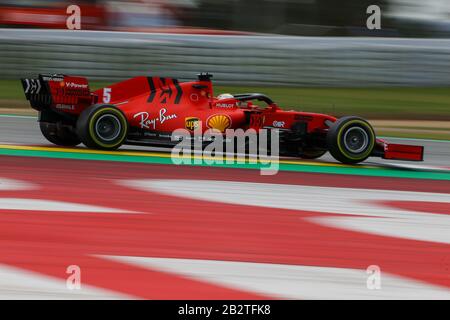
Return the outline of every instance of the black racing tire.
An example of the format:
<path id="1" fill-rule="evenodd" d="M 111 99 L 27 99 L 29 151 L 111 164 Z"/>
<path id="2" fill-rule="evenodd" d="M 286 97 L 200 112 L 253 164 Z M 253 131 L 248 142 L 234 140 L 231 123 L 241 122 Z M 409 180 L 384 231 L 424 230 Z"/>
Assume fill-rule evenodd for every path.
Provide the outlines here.
<path id="1" fill-rule="evenodd" d="M 43 122 L 39 122 L 39 126 L 42 134 L 48 141 L 56 145 L 61 146 L 76 146 L 82 142 L 77 135 L 71 130 L 67 127 L 63 126 L 60 126 L 55 123 Z"/>
<path id="2" fill-rule="evenodd" d="M 114 150 L 120 147 L 126 139 L 128 132 L 128 122 L 124 114 L 117 108 L 115 106 L 102 104 L 97 104 L 89 107 L 82 112 L 77 121 L 77 133 L 84 145 L 90 148 L 106 150 Z"/>
<path id="3" fill-rule="evenodd" d="M 327 151 L 327 150 L 311 148 L 307 148 L 309 149 L 304 149 L 300 152 L 299 156 L 304 159 L 316 159 L 322 157 Z"/>
<path id="4" fill-rule="evenodd" d="M 347 116 L 339 119 L 332 125 L 327 134 L 327 146 L 329 151 L 334 158 L 339 161 L 346 164 L 355 164 L 364 161 L 371 155 L 376 143 L 376 138 L 374 130 L 367 121 L 359 117 L 351 116 Z"/>

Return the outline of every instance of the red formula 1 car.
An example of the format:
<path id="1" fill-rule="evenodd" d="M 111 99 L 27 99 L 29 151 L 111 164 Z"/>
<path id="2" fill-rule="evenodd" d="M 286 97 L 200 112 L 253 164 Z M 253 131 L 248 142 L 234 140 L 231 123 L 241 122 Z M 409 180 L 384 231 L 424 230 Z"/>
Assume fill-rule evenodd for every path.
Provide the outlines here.
<path id="1" fill-rule="evenodd" d="M 204 130 L 215 129 L 223 133 L 228 129 L 262 129 L 277 130 L 280 138 L 280 154 L 310 159 L 317 158 L 329 151 L 334 158 L 341 162 L 352 164 L 360 162 L 372 156 L 388 159 L 423 161 L 423 147 L 395 144 L 391 144 L 376 138 L 374 131 L 370 124 L 362 118 L 351 116 L 343 117 L 338 119 L 333 116 L 315 113 L 283 110 L 267 96 L 257 93 L 214 96 L 210 73 L 201 73 L 196 81 L 179 83 L 176 79 L 159 77 L 137 77 L 91 92 L 86 78 L 61 75 L 39 75 L 37 79 L 22 79 L 23 88 L 27 99 L 33 108 L 39 111 L 39 121 L 42 134 L 52 143 L 63 146 L 75 146 L 82 142 L 88 147 L 109 150 L 117 149 L 123 144 L 176 145 L 171 137 L 174 130 L 182 128 L 194 132 L 200 125 Z M 264 108 L 253 103 L 257 101 L 267 104 Z"/>

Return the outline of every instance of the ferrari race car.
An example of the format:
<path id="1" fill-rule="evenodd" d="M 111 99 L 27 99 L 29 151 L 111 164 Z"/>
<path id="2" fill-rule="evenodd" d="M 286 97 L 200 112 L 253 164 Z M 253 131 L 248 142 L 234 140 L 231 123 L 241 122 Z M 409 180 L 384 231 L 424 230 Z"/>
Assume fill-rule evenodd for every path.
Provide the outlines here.
<path id="1" fill-rule="evenodd" d="M 33 108 L 39 111 L 39 124 L 42 133 L 48 141 L 60 146 L 75 146 L 81 143 L 90 148 L 113 150 L 119 148 L 122 144 L 175 145 L 172 133 L 178 129 L 185 129 L 192 133 L 200 127 L 204 130 L 214 129 L 224 134 L 227 129 L 254 129 L 259 133 L 260 129 L 275 130 L 279 133 L 279 154 L 309 159 L 319 158 L 328 151 L 338 161 L 349 164 L 359 163 L 371 156 L 389 159 L 423 161 L 423 147 L 388 143 L 381 139 L 376 138 L 373 128 L 366 120 L 353 116 L 338 118 L 328 115 L 316 113 L 283 110 L 267 96 L 259 93 L 214 95 L 210 73 L 200 73 L 196 81 L 182 82 L 172 78 L 138 76 L 95 91 L 90 91 L 87 79 L 83 77 L 60 75 L 40 75 L 36 79 L 21 79 L 26 98 Z"/>

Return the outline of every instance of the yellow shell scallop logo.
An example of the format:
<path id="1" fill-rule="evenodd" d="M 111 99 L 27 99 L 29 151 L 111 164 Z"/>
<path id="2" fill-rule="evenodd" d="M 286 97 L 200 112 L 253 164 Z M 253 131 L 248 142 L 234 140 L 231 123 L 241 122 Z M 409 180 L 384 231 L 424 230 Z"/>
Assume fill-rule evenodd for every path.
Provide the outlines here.
<path id="1" fill-rule="evenodd" d="M 213 129 L 220 130 L 218 131 L 223 132 L 231 126 L 231 120 L 229 116 L 227 115 L 221 114 L 217 114 L 219 115 L 214 115 L 209 117 L 207 121 L 207 124 L 208 128 Z"/>

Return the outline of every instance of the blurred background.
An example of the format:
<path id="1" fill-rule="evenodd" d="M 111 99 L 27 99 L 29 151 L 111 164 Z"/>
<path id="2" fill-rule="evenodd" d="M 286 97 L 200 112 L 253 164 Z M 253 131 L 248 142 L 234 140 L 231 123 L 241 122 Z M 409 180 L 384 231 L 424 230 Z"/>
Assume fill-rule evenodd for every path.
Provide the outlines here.
<path id="1" fill-rule="evenodd" d="M 213 73 L 217 92 L 231 92 L 262 91 L 272 96 L 282 107 L 332 113 L 339 115 L 351 113 L 374 119 L 450 120 L 450 1 L 445 0 L 278 0 L 164 0 L 106 1 L 0 0 L 0 107 L 23 111 L 28 107 L 17 79 L 39 73 L 61 73 L 87 76 L 94 88 L 136 75 L 161 75 L 185 80 L 195 78 L 196 72 L 207 71 Z M 66 29 L 67 5 L 76 4 L 81 8 L 81 31 Z M 369 30 L 366 25 L 369 16 L 366 12 L 369 5 L 378 5 L 381 10 L 381 30 Z M 438 134 L 431 131 L 435 127 L 428 124 L 420 136 L 450 139 L 448 129 Z"/>
<path id="2" fill-rule="evenodd" d="M 374 35 L 366 29 L 365 11 L 369 5 L 378 5 L 383 11 L 383 29 L 377 33 L 381 36 L 433 37 L 448 37 L 450 33 L 450 2 L 446 0 L 342 0 L 338 1 L 328 0 L 128 0 L 124 1 L 102 0 L 87 1 L 83 0 L 72 1 L 38 0 L 1 0 L 0 25 L 11 27 L 30 27 L 65 28 L 66 14 L 65 10 L 68 5 L 75 4 L 81 7 L 83 14 L 83 29 L 96 30 L 112 30 L 145 31 L 184 29 L 200 32 L 210 33 L 216 30 L 225 31 L 269 33 L 311 36 L 349 36 Z M 207 30 L 194 30 L 199 28 Z"/>

